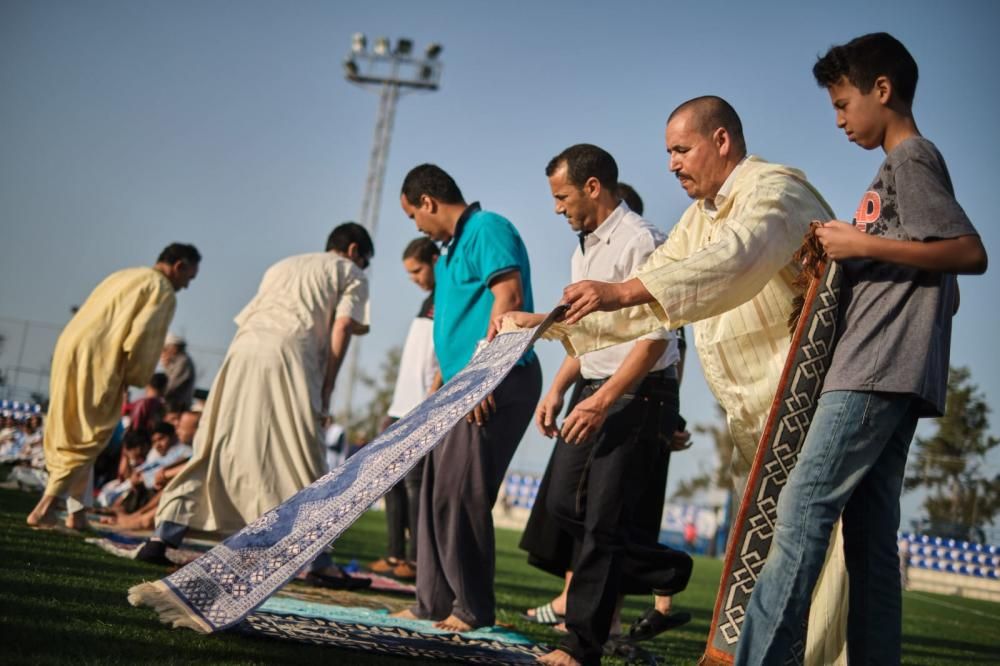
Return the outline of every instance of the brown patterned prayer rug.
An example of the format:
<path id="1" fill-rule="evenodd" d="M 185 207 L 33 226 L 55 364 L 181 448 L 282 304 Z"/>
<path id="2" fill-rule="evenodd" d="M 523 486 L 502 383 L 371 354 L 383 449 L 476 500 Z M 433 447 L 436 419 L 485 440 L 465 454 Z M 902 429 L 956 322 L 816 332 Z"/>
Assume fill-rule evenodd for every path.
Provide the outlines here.
<path id="1" fill-rule="evenodd" d="M 732 664 L 743 621 L 752 590 L 769 552 L 773 535 L 778 497 L 796 461 L 806 436 L 832 355 L 838 319 L 841 272 L 836 263 L 822 264 L 814 262 L 807 268 L 812 277 L 792 338 L 790 350 L 754 461 L 740 507 L 735 517 L 730 535 L 706 650 L 699 663 L 708 666 Z M 802 662 L 803 643 L 797 647 L 794 663 Z"/>

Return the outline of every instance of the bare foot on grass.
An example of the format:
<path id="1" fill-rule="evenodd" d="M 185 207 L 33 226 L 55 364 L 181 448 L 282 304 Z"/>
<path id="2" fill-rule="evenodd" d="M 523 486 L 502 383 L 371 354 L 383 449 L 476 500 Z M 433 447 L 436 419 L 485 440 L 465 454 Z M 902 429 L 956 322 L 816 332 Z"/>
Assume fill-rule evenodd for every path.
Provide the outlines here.
<path id="1" fill-rule="evenodd" d="M 567 653 L 561 650 L 555 650 L 538 658 L 537 662 L 551 666 L 581 666 L 580 662 Z"/>
<path id="2" fill-rule="evenodd" d="M 27 525 L 33 528 L 40 529 L 50 529 L 56 526 L 58 522 L 54 514 L 54 502 L 55 498 L 50 496 L 43 496 L 43 497 L 29 515 L 26 520 Z"/>

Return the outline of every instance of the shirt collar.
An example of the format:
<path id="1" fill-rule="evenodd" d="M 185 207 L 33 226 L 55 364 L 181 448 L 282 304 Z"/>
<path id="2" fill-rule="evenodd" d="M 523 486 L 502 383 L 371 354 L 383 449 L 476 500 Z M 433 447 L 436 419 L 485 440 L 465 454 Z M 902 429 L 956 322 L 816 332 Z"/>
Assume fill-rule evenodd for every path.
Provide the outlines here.
<path id="1" fill-rule="evenodd" d="M 623 200 L 593 232 L 580 232 L 580 236 L 581 252 L 585 252 L 585 246 L 593 246 L 606 241 L 610 238 L 625 216 L 630 210 Z"/>
<path id="2" fill-rule="evenodd" d="M 703 208 L 713 219 L 717 213 L 724 205 L 731 194 L 735 181 L 739 178 L 739 173 L 747 163 L 747 156 L 744 156 L 729 174 L 713 200 L 703 200 Z"/>
<path id="3" fill-rule="evenodd" d="M 466 207 L 456 222 L 455 230 L 451 239 L 444 245 L 443 249 L 446 254 L 450 254 L 456 246 L 466 223 L 475 213 L 481 210 L 480 202 L 474 202 Z"/>

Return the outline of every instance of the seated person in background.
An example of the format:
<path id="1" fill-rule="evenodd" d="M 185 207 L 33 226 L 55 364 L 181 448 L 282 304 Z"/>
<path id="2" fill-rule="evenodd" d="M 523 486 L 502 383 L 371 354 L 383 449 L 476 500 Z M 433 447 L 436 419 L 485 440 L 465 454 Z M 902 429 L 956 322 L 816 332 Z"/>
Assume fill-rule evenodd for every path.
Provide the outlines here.
<path id="1" fill-rule="evenodd" d="M 19 425 L 14 418 L 9 419 L 14 426 L 8 444 L 17 448 L 10 448 L 6 457 L 0 456 L 0 462 L 14 463 L 6 480 L 16 482 L 19 488 L 27 490 L 43 490 L 49 476 L 45 470 L 42 418 L 37 415 L 32 415 Z"/>
<path id="2" fill-rule="evenodd" d="M 101 520 L 106 524 L 113 524 L 125 529 L 151 529 L 162 489 L 168 481 L 178 474 L 191 456 L 193 451 L 192 447 L 178 441 L 175 428 L 171 424 L 163 422 L 156 426 L 151 437 L 152 447 L 142 464 L 137 466 L 129 479 L 131 487 L 116 508 L 117 515 Z"/>
<path id="3" fill-rule="evenodd" d="M 175 426 L 178 441 L 189 446 L 193 446 L 194 438 L 200 422 L 201 412 L 187 411 L 181 413 Z"/>
<path id="4" fill-rule="evenodd" d="M 110 508 L 116 505 L 132 488 L 131 476 L 145 462 L 146 454 L 150 447 L 150 441 L 148 435 L 142 432 L 134 431 L 128 431 L 123 438 L 121 458 L 117 476 L 103 485 L 95 500 L 95 505 L 100 508 Z"/>
<path id="5" fill-rule="evenodd" d="M 12 461 L 17 459 L 23 446 L 24 434 L 18 423 L 10 413 L 3 416 L 2 427 L 0 430 L 0 462 Z"/>
<path id="6" fill-rule="evenodd" d="M 146 386 L 143 397 L 127 405 L 125 412 L 129 419 L 128 431 L 143 431 L 147 433 L 151 433 L 156 424 L 164 418 L 164 402 L 162 397 L 167 381 L 167 376 L 163 373 L 155 373 Z"/>

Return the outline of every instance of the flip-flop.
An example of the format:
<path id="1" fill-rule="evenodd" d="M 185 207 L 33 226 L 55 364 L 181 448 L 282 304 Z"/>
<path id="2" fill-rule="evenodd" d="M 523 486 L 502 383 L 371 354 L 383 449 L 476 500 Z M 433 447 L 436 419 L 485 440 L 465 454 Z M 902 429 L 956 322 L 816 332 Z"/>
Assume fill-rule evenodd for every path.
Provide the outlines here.
<path id="1" fill-rule="evenodd" d="M 344 573 L 343 576 L 330 576 L 315 572 L 310 572 L 302 579 L 306 582 L 316 586 L 330 589 L 343 590 L 356 590 L 368 588 L 372 585 L 372 580 L 368 578 L 358 578 L 352 577 Z"/>
<path id="2" fill-rule="evenodd" d="M 608 657 L 616 657 L 625 661 L 627 665 L 655 666 L 659 663 L 656 657 L 635 643 L 633 639 L 618 635 L 609 637 L 602 649 L 603 656 Z"/>
<path id="3" fill-rule="evenodd" d="M 639 641 L 648 640 L 668 630 L 684 625 L 692 619 L 690 613 L 672 613 L 665 615 L 651 607 L 639 619 L 634 622 L 629 631 L 629 638 L 633 641 Z"/>
<path id="4" fill-rule="evenodd" d="M 534 614 L 525 613 L 520 616 L 530 622 L 545 625 L 556 625 L 565 621 L 565 616 L 555 612 L 551 602 L 550 602 L 534 609 Z"/>

